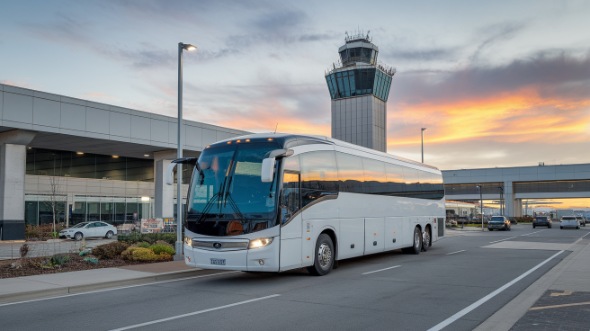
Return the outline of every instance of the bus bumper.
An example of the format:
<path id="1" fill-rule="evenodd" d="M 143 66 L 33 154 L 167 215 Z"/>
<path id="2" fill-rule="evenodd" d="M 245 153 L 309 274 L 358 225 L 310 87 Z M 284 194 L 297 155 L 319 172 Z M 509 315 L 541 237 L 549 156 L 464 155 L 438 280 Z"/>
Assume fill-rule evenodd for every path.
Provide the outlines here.
<path id="1" fill-rule="evenodd" d="M 184 245 L 184 259 L 187 266 L 205 269 L 230 270 L 266 272 L 279 272 L 279 257 L 278 240 L 265 247 L 252 249 L 246 249 L 230 251 L 218 251 L 206 250 Z"/>

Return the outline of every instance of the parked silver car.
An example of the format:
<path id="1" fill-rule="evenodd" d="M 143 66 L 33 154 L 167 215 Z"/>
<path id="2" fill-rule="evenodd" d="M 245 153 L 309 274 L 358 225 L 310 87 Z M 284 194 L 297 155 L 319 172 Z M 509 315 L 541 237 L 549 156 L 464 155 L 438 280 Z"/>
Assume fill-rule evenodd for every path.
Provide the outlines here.
<path id="1" fill-rule="evenodd" d="M 562 216 L 560 222 L 560 229 L 569 228 L 581 229 L 580 228 L 580 221 L 575 217 L 577 216 Z"/>
<path id="2" fill-rule="evenodd" d="M 61 238 L 66 238 L 70 239 L 81 240 L 84 238 L 105 238 L 109 239 L 116 235 L 117 231 L 116 227 L 112 225 L 105 222 L 99 221 L 93 221 L 91 222 L 82 222 L 75 225 L 69 228 L 60 231 L 59 236 Z"/>

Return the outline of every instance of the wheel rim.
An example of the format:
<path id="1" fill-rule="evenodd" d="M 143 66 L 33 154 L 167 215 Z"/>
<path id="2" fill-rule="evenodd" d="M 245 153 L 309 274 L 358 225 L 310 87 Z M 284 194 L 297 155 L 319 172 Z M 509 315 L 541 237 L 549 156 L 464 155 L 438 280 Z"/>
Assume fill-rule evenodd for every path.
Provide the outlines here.
<path id="1" fill-rule="evenodd" d="M 331 264 L 332 258 L 332 251 L 330 247 L 330 246 L 325 243 L 323 243 L 319 246 L 318 253 L 318 262 L 320 267 L 325 270 L 328 269 Z"/>

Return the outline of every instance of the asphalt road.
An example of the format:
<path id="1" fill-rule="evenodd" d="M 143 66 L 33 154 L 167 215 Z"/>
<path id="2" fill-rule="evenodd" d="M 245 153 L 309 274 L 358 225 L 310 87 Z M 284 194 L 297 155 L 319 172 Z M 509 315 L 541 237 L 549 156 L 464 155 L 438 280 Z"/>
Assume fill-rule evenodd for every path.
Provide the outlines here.
<path id="1" fill-rule="evenodd" d="M 0 319 L 3 330 L 41 329 L 50 330 L 237 330 L 440 330 L 472 330 L 567 256 L 568 252 L 561 249 L 589 232 L 590 226 L 579 230 L 566 230 L 539 228 L 533 229 L 528 225 L 515 225 L 511 231 L 474 231 L 441 239 L 427 252 L 416 255 L 405 255 L 398 251 L 343 261 L 328 276 L 314 277 L 301 270 L 278 274 L 265 274 L 234 272 L 224 272 L 186 279 L 6 305 L 0 305 Z"/>

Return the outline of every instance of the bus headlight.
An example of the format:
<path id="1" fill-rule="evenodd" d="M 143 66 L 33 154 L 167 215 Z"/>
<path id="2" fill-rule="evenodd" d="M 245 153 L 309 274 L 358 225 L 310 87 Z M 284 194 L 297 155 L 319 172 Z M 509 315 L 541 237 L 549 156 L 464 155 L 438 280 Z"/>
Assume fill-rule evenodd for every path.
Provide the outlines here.
<path id="1" fill-rule="evenodd" d="M 185 245 L 190 246 L 188 247 L 192 247 L 192 238 L 186 236 L 185 235 L 184 240 Z"/>
<path id="2" fill-rule="evenodd" d="M 273 241 L 273 238 L 257 238 L 259 239 L 250 240 L 248 248 L 251 249 L 259 248 L 267 246 Z"/>

